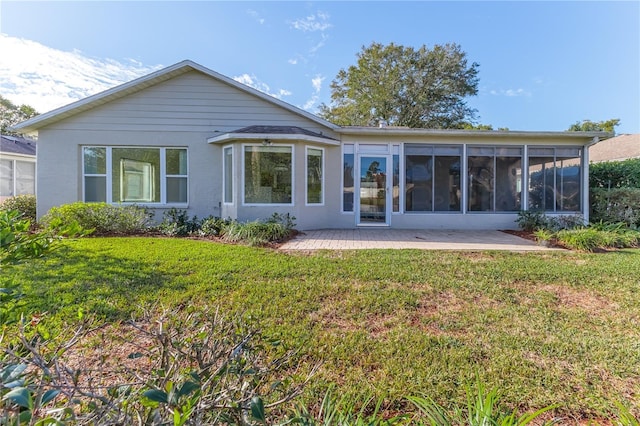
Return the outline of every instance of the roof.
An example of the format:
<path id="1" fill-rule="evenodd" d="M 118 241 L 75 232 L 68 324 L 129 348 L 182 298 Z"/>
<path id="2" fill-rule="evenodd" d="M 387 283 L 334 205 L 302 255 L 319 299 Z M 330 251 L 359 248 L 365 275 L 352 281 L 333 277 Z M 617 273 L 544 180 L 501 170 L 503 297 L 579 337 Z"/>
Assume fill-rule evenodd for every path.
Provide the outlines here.
<path id="1" fill-rule="evenodd" d="M 589 159 L 594 162 L 611 161 L 618 161 L 635 158 L 640 158 L 640 134 L 623 134 L 598 143 L 589 148 Z"/>
<path id="2" fill-rule="evenodd" d="M 33 140 L 15 136 L 9 135 L 0 135 L 0 152 L 7 153 L 32 156 L 36 156 L 36 142 Z"/>
<path id="3" fill-rule="evenodd" d="M 70 104 L 39 115 L 16 125 L 12 128 L 23 133 L 33 132 L 41 128 L 115 100 L 127 96 L 191 71 L 197 71 L 217 80 L 290 111 L 331 129 L 337 129 L 338 126 L 306 111 L 236 81 L 228 77 L 211 70 L 190 60 L 185 60 L 155 72 L 107 90 Z"/>
<path id="4" fill-rule="evenodd" d="M 333 138 L 326 136 L 322 132 L 318 133 L 300 127 L 290 126 L 254 125 L 217 135 L 208 139 L 208 143 L 219 143 L 243 140 L 257 140 L 268 141 L 272 139 L 281 141 L 286 140 L 301 140 L 324 144 L 335 145 L 339 145 L 339 141 Z"/>

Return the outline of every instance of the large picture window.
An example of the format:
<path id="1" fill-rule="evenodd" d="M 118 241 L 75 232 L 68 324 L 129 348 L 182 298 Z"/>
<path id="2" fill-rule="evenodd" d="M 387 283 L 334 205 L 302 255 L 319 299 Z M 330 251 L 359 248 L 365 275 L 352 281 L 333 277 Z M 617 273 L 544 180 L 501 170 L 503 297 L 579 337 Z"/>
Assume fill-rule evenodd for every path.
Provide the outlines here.
<path id="1" fill-rule="evenodd" d="M 162 204 L 186 204 L 188 200 L 188 177 L 187 150 L 183 148 L 118 147 L 83 147 L 84 201 L 89 202 Z"/>
<path id="2" fill-rule="evenodd" d="M 405 212 L 423 212 L 460 211 L 461 207 L 460 198 L 460 164 L 462 147 L 458 146 L 437 146 L 413 144 L 406 144 L 405 149 Z"/>
<path id="3" fill-rule="evenodd" d="M 292 146 L 244 146 L 244 203 L 249 204 L 292 204 L 293 187 L 292 189 L 293 175 Z"/>
<path id="4" fill-rule="evenodd" d="M 522 175 L 522 147 L 469 147 L 467 151 L 467 160 L 469 183 L 468 207 L 469 211 L 521 211 Z"/>
<path id="5" fill-rule="evenodd" d="M 569 211 L 581 211 L 580 205 L 581 199 L 581 148 L 568 148 L 538 147 L 529 149 L 528 210 L 536 210 L 556 212 Z"/>
<path id="6" fill-rule="evenodd" d="M 324 202 L 323 183 L 324 178 L 323 173 L 324 166 L 323 163 L 324 151 L 320 148 L 312 148 L 308 147 L 306 151 L 306 183 L 307 191 L 306 195 L 307 199 L 307 204 L 321 204 Z"/>

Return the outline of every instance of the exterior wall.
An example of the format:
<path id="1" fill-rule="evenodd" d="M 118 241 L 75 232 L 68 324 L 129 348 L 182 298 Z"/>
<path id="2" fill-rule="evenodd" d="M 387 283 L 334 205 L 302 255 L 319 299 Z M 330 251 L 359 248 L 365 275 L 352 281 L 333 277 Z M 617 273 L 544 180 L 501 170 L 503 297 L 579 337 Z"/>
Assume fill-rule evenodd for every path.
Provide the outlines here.
<path id="1" fill-rule="evenodd" d="M 188 147 L 188 214 L 200 217 L 211 215 L 236 217 L 232 209 L 222 209 L 222 146 L 207 143 L 207 139 L 217 134 L 252 125 L 276 125 L 297 126 L 331 135 L 331 130 L 301 116 L 238 90 L 197 72 L 190 72 L 158 85 L 48 126 L 39 130 L 37 185 L 38 216 L 45 214 L 51 207 L 83 200 L 82 146 L 129 146 Z M 157 220 L 161 220 L 163 211 L 172 205 L 152 205 Z M 270 208 L 267 217 L 275 211 Z"/>

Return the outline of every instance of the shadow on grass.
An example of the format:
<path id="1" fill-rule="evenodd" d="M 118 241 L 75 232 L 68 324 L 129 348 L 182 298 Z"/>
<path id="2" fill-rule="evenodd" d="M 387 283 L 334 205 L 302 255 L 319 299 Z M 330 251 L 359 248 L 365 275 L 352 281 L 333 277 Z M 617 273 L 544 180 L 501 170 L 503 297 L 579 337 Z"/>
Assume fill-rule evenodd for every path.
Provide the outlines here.
<path id="1" fill-rule="evenodd" d="M 57 250 L 46 259 L 37 261 L 15 268 L 11 275 L 14 282 L 20 285 L 25 294 L 23 311 L 27 314 L 46 312 L 66 318 L 70 315 L 77 317 L 79 311 L 96 315 L 107 320 L 120 320 L 129 318 L 132 314 L 153 303 L 169 288 L 173 291 L 180 291 L 180 283 L 176 279 L 177 273 L 170 273 L 162 269 L 159 262 L 154 263 L 108 255 L 103 251 L 82 251 L 65 246 Z"/>

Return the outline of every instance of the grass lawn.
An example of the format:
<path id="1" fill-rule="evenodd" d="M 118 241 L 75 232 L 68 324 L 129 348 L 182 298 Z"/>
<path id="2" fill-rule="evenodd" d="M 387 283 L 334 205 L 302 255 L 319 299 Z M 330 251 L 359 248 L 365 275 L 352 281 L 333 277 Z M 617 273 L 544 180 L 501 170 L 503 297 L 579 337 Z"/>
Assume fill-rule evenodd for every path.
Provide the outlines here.
<path id="1" fill-rule="evenodd" d="M 282 340 L 288 347 L 299 347 L 299 373 L 321 361 L 319 372 L 306 391 L 305 398 L 319 401 L 330 383 L 336 386 L 336 393 L 364 400 L 366 396 L 385 397 L 385 408 L 392 411 L 406 406 L 406 396 L 427 394 L 443 405 L 466 402 L 465 387 L 479 380 L 488 388 L 498 387 L 506 407 L 528 412 L 552 404 L 560 404 L 554 413 L 575 419 L 608 417 L 619 401 L 640 415 L 640 250 L 624 250 L 608 254 L 469 252 L 375 250 L 328 252 L 305 255 L 186 239 L 142 238 L 88 238 L 69 242 L 45 260 L 11 269 L 0 278 L 0 284 L 12 279 L 24 285 L 28 312 L 48 312 L 47 321 L 58 323 L 76 318 L 79 307 L 113 323 L 141 313 L 148 306 L 194 309 L 206 305 L 218 306 L 224 312 L 242 311 L 265 335 Z"/>

